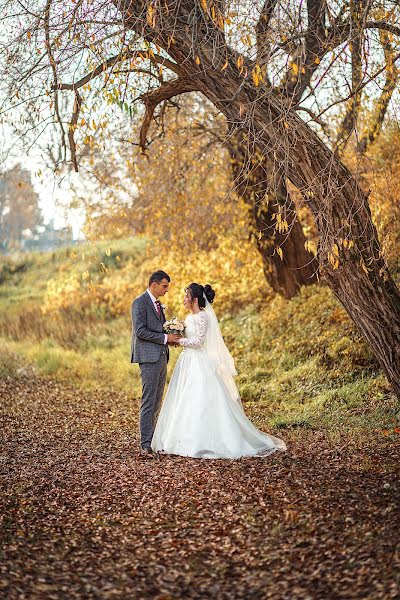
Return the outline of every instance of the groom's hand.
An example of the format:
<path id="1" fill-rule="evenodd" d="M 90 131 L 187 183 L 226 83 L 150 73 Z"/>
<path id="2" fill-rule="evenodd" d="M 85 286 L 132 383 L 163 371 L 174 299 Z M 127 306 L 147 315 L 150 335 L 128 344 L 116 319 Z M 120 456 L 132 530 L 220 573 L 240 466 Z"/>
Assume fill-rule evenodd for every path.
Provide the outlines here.
<path id="1" fill-rule="evenodd" d="M 179 340 L 181 337 L 180 335 L 176 334 L 168 334 L 167 339 L 167 343 L 170 344 L 177 345 Z"/>

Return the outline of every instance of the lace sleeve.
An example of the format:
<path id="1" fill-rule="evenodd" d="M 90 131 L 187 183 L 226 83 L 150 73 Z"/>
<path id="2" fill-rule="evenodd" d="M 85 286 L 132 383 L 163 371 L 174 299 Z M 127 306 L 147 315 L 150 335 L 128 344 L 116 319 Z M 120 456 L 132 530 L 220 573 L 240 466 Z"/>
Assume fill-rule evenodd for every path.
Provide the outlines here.
<path id="1" fill-rule="evenodd" d="M 187 338 L 181 338 L 178 343 L 182 346 L 192 348 L 199 348 L 203 346 L 205 342 L 206 338 L 207 330 L 207 315 L 203 312 L 194 315 L 195 335 L 191 337 Z"/>

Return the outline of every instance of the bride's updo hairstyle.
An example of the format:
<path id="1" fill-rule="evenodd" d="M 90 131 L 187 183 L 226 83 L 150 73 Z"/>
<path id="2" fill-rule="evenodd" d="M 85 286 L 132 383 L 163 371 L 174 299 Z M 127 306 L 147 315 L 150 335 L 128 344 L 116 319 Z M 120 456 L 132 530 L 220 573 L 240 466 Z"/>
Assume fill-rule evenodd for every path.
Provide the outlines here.
<path id="1" fill-rule="evenodd" d="M 191 283 L 186 289 L 188 290 L 190 295 L 193 300 L 197 298 L 200 309 L 205 307 L 205 303 L 204 294 L 207 299 L 211 304 L 213 301 L 215 296 L 215 292 L 209 284 L 203 286 L 199 284 L 195 283 Z"/>

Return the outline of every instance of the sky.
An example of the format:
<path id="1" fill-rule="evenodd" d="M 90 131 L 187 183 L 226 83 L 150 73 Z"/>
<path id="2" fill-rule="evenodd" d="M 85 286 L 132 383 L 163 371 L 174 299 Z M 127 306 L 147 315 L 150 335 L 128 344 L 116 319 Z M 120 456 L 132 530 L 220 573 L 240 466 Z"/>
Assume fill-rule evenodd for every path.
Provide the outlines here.
<path id="1" fill-rule="evenodd" d="M 14 147 L 14 137 L 11 129 L 3 123 L 2 129 L 1 160 L 1 170 L 7 170 L 18 164 L 31 173 L 31 178 L 34 189 L 39 196 L 39 203 L 45 223 L 54 222 L 55 229 L 59 229 L 68 225 L 72 227 L 74 239 L 83 239 L 82 229 L 84 222 L 84 214 L 82 210 L 72 209 L 69 206 L 73 198 L 66 178 L 62 180 L 54 175 L 51 170 L 46 167 L 42 158 L 36 149 L 32 148 L 28 155 L 23 149 Z"/>
<path id="2" fill-rule="evenodd" d="M 23 168 L 25 168 L 31 172 L 33 186 L 39 197 L 39 203 L 45 223 L 54 222 L 55 229 L 60 229 L 68 225 L 72 227 L 74 239 L 82 239 L 84 236 L 82 232 L 82 228 L 84 224 L 84 214 L 82 210 L 72 209 L 69 206 L 73 198 L 67 183 L 60 187 L 60 184 L 51 172 L 47 172 L 42 163 L 26 155 L 22 155 L 14 162 L 19 162 Z M 41 177 L 36 174 L 41 171 L 43 173 Z"/>
<path id="3" fill-rule="evenodd" d="M 49 180 L 48 182 L 39 183 L 34 186 L 40 198 L 39 204 L 43 215 L 44 221 L 47 223 L 53 220 L 55 229 L 59 229 L 68 225 L 72 227 L 74 240 L 83 238 L 82 227 L 84 223 L 84 216 L 83 212 L 75 209 L 67 208 L 61 205 L 67 202 L 69 204 L 72 198 L 67 189 L 62 190 L 58 188 Z"/>

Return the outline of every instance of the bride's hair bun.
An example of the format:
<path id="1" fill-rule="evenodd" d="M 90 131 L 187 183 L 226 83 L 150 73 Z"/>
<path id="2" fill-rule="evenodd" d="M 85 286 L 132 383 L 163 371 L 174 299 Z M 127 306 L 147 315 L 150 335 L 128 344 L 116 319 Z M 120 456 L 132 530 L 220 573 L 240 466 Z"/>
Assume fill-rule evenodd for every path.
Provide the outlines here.
<path id="1" fill-rule="evenodd" d="M 213 303 L 213 301 L 215 297 L 215 292 L 209 284 L 208 284 L 204 286 L 204 293 L 208 301 L 208 302 Z"/>
<path id="2" fill-rule="evenodd" d="M 210 285 L 203 286 L 197 283 L 192 283 L 186 288 L 189 293 L 192 299 L 192 300 L 196 299 L 198 300 L 198 304 L 200 308 L 205 308 L 206 302 L 204 296 L 207 298 L 208 302 L 212 303 L 216 294 Z"/>

